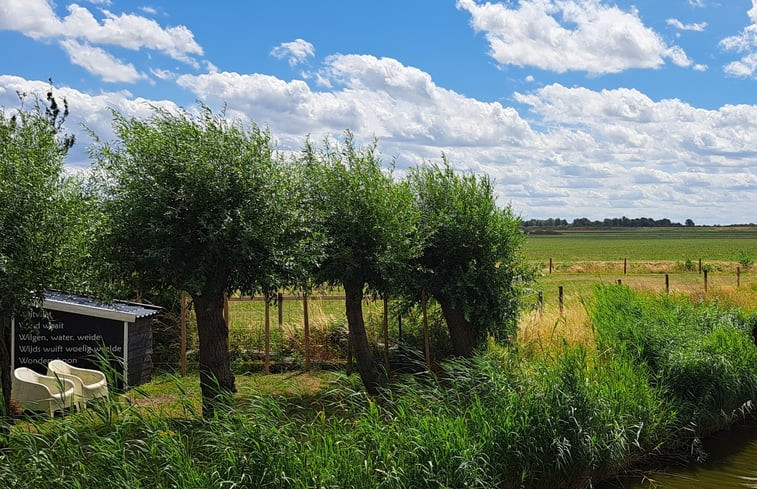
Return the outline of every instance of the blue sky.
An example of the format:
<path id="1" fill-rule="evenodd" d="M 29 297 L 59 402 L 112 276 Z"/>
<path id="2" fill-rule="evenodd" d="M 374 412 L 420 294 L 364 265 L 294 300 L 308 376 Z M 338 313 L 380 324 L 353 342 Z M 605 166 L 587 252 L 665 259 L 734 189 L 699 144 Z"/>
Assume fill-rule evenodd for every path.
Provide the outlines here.
<path id="1" fill-rule="evenodd" d="M 757 221 L 757 0 L 640 0 L 636 1 L 572 0 L 515 0 L 492 2 L 473 0 L 435 0 L 223 2 L 167 2 L 0 0 L 0 40 L 5 50 L 0 62 L 0 107 L 18 108 L 17 91 L 43 94 L 50 76 L 72 107 L 67 129 L 80 137 L 67 162 L 73 170 L 88 167 L 86 125 L 104 139 L 112 138 L 109 107 L 140 118 L 150 114 L 150 106 L 191 108 L 198 99 L 217 109 L 226 105 L 228 117 L 269 126 L 281 151 L 298 151 L 306 138 L 340 137 L 349 128 L 363 142 L 377 136 L 385 161 L 396 159 L 399 170 L 427 161 L 439 161 L 442 153 L 460 170 L 492 175 L 501 204 L 510 203 L 524 218 L 649 217 L 722 224 Z"/>

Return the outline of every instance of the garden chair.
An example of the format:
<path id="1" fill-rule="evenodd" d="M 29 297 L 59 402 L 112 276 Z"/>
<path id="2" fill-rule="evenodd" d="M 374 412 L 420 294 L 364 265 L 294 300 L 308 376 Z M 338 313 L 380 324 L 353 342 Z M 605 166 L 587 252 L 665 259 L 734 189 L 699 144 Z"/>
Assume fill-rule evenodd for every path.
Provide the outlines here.
<path id="1" fill-rule="evenodd" d="M 75 367 L 61 360 L 53 360 L 48 363 L 48 367 L 47 371 L 49 376 L 56 376 L 73 382 L 74 386 L 74 390 L 75 402 L 80 409 L 85 407 L 88 401 L 108 395 L 108 389 L 106 376 L 101 371 L 90 369 Z"/>
<path id="2" fill-rule="evenodd" d="M 52 417 L 56 410 L 64 410 L 71 407 L 74 399 L 74 383 L 66 379 L 42 375 L 26 367 L 21 367 L 14 370 L 12 382 L 11 399 L 17 401 L 22 408 L 35 411 L 45 411 Z"/>

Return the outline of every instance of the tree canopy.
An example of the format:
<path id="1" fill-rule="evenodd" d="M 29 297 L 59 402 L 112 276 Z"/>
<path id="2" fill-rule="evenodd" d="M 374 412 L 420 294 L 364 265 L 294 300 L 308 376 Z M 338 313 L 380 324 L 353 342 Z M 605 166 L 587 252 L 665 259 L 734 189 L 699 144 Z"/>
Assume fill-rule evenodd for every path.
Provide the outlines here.
<path id="1" fill-rule="evenodd" d="M 256 126 L 244 127 L 201 105 L 198 115 L 182 110 L 176 114 L 155 108 L 151 117 L 141 120 L 114 113 L 114 127 L 118 141 L 96 145 L 93 153 L 96 163 L 98 191 L 105 221 L 97 249 L 113 275 L 130 280 L 137 289 L 171 287 L 189 292 L 192 296 L 197 317 L 203 410 L 206 415 L 213 414 L 217 401 L 228 402 L 228 394 L 236 390 L 229 363 L 228 330 L 223 318 L 224 293 L 269 294 L 300 269 L 295 255 L 308 233 L 301 229 L 300 207 L 294 200 L 298 192 L 284 161 L 275 154 L 269 132 Z"/>
<path id="2" fill-rule="evenodd" d="M 9 112 L 0 108 L 0 380 L 2 384 L 0 408 L 0 422 L 5 426 L 9 411 L 11 382 L 10 347 L 11 317 L 24 318 L 32 307 L 40 304 L 43 291 L 57 281 L 62 263 L 60 255 L 71 232 L 69 207 L 71 194 L 66 192 L 63 161 L 66 153 L 73 143 L 73 139 L 61 133 L 62 124 L 67 114 L 67 105 L 64 101 L 65 110 L 61 111 L 53 95 L 52 88 L 47 95 L 47 104 L 36 99 L 32 108 Z"/>
<path id="3" fill-rule="evenodd" d="M 520 247 L 524 239 L 519 220 L 508 205 L 501 209 L 497 206 L 492 183 L 488 176 L 455 173 L 445 159 L 442 165 L 428 164 L 410 170 L 409 180 L 420 214 L 416 237 L 421 249 L 414 268 L 418 271 L 410 277 L 407 285 L 417 300 L 424 289 L 440 304 L 449 329 L 455 354 L 468 356 L 490 334 L 504 340 L 515 332 L 519 308 L 520 290 L 529 277 L 528 268 L 520 252 Z"/>
<path id="4" fill-rule="evenodd" d="M 315 281 L 342 285 L 345 290 L 350 342 L 355 353 L 359 372 L 368 391 L 374 391 L 380 382 L 368 341 L 363 320 L 361 303 L 365 292 L 386 293 L 393 279 L 402 273 L 415 251 L 412 235 L 415 219 L 412 203 L 412 197 L 406 184 L 394 181 L 391 173 L 382 167 L 375 143 L 365 147 L 357 147 L 351 133 L 347 132 L 345 140 L 341 145 L 327 140 L 319 151 L 308 143 L 303 153 L 303 159 L 314 218 L 325 239 L 323 256 L 313 271 Z"/>

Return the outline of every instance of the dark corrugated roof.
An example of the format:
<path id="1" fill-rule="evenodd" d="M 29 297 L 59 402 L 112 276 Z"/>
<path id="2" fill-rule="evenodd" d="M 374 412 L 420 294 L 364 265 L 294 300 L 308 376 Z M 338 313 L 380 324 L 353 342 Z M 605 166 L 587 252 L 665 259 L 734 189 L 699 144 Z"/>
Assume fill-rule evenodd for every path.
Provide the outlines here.
<path id="1" fill-rule="evenodd" d="M 104 314 L 129 316 L 135 318 L 141 318 L 151 316 L 156 314 L 162 309 L 158 306 L 140 304 L 122 301 L 115 301 L 112 303 L 104 303 L 87 296 L 76 295 L 58 291 L 48 291 L 44 293 L 45 307 L 51 309 L 55 309 L 54 304 L 66 304 L 77 309 L 81 307 L 81 314 L 96 316 L 101 316 Z"/>

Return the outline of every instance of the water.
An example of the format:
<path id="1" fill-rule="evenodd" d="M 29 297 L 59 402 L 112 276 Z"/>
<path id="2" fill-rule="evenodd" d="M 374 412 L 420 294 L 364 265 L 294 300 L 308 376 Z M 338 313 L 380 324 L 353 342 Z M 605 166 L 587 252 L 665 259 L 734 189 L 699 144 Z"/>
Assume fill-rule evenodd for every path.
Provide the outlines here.
<path id="1" fill-rule="evenodd" d="M 753 423 L 748 426 L 741 426 L 729 431 L 722 432 L 704 441 L 704 450 L 709 454 L 706 462 L 682 468 L 681 467 L 646 473 L 646 477 L 654 481 L 659 489 L 757 489 L 757 423 Z M 641 482 L 637 480 L 627 479 L 612 481 L 602 486 L 603 488 L 648 489 L 652 486 L 649 481 Z"/>

